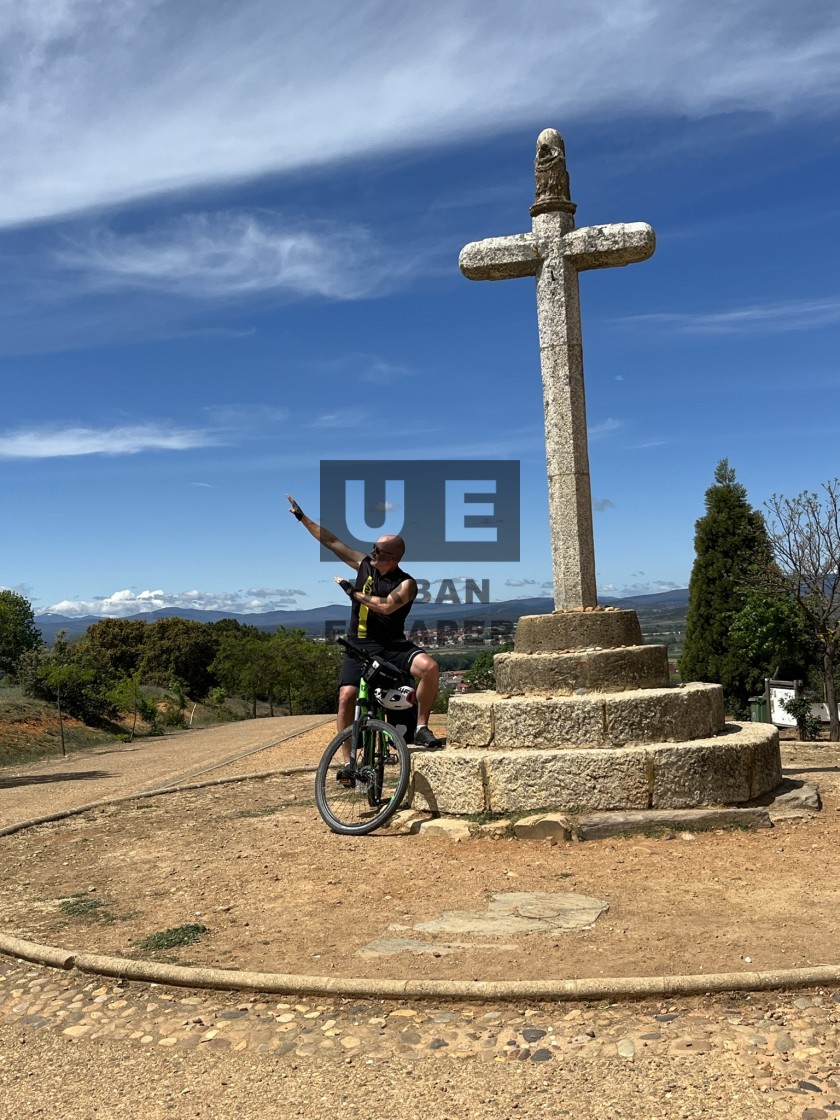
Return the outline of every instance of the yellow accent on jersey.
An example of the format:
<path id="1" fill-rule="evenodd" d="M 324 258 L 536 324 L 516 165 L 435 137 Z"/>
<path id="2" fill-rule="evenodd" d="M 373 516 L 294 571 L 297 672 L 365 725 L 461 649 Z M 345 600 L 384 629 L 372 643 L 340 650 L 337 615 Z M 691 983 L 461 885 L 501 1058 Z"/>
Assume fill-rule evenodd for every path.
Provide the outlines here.
<path id="1" fill-rule="evenodd" d="M 361 603 L 359 612 L 358 621 L 357 634 L 359 638 L 367 638 L 367 621 L 369 610 L 367 605 Z M 362 588 L 362 593 L 366 595 L 370 595 L 373 585 L 373 576 L 369 574 Z"/>

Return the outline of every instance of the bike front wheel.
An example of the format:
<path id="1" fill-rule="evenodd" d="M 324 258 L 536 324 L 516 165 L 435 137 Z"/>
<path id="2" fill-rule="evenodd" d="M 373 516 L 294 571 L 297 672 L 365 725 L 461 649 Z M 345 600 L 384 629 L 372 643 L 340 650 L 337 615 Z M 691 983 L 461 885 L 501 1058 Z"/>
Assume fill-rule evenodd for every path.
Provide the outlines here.
<path id="1" fill-rule="evenodd" d="M 380 827 L 396 812 L 406 793 L 410 775 L 409 753 L 403 739 L 391 725 L 377 719 L 363 719 L 360 724 L 355 758 L 352 751 L 353 726 L 346 728 L 332 740 L 321 759 L 316 776 L 316 803 L 319 813 L 330 828 L 337 833 L 348 835 L 366 834 Z"/>

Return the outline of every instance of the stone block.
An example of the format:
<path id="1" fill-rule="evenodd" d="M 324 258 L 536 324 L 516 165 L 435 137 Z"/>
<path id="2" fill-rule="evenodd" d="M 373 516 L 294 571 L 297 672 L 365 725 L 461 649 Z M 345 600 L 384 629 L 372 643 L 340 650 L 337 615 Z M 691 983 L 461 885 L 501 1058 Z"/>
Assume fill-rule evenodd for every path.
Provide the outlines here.
<path id="1" fill-rule="evenodd" d="M 485 823 L 480 825 L 474 830 L 474 834 L 494 840 L 511 839 L 511 821 L 508 819 L 500 819 Z"/>
<path id="2" fill-rule="evenodd" d="M 430 814 L 426 811 L 411 809 L 405 809 L 397 812 L 388 820 L 383 828 L 394 834 L 407 835 L 416 830 L 419 824 L 430 819 Z"/>
<path id="3" fill-rule="evenodd" d="M 575 697 L 553 698 L 529 697 L 521 698 L 499 699 L 494 708 L 495 722 L 494 748 L 498 750 L 596 745 L 604 742 L 604 698 Z"/>
<path id="4" fill-rule="evenodd" d="M 599 691 L 624 691 L 630 689 L 668 688 L 669 672 L 666 646 L 640 645 L 568 653 L 548 652 L 527 654 L 507 653 L 497 655 L 494 661 L 498 693 L 525 694 L 571 694 L 581 687 Z"/>
<path id="5" fill-rule="evenodd" d="M 606 739 L 614 745 L 663 741 L 680 742 L 712 736 L 719 728 L 713 724 L 715 706 L 708 693 L 721 689 L 718 685 L 690 684 L 674 688 L 635 690 L 605 697 Z"/>
<path id="6" fill-rule="evenodd" d="M 504 753 L 488 752 L 484 757 L 488 806 L 491 811 L 503 813 L 541 809 L 573 813 L 585 810 L 647 808 L 649 801 L 645 751 L 638 748 L 607 750 L 521 750 Z"/>
<path id="7" fill-rule="evenodd" d="M 494 703 L 500 698 L 496 692 L 489 691 L 461 696 L 453 696 L 449 703 L 447 723 L 448 747 L 489 747 L 494 740 Z"/>
<path id="8" fill-rule="evenodd" d="M 808 818 L 821 810 L 822 804 L 818 786 L 799 780 L 784 780 L 775 790 L 758 798 L 759 804 L 766 805 L 771 821 Z"/>
<path id="9" fill-rule="evenodd" d="M 579 820 L 576 831 L 580 839 L 592 840 L 659 829 L 666 830 L 693 830 L 737 827 L 744 828 L 770 828 L 772 824 L 766 810 L 755 808 L 708 808 L 702 809 L 651 810 L 638 812 L 619 812 L 591 814 Z"/>
<path id="10" fill-rule="evenodd" d="M 564 611 L 547 615 L 523 616 L 516 626 L 515 653 L 532 653 L 600 647 L 638 646 L 644 644 L 636 611 L 607 609 L 590 611 Z"/>
<path id="11" fill-rule="evenodd" d="M 730 741 L 725 736 L 718 738 L 672 745 L 653 745 L 647 748 L 653 775 L 652 809 L 693 808 L 712 805 L 744 802 L 750 799 L 752 763 L 752 744 L 735 739 Z"/>
<path id="12" fill-rule="evenodd" d="M 409 789 L 408 802 L 411 808 L 443 814 L 471 814 L 483 812 L 486 808 L 481 754 L 474 752 L 453 752 L 447 751 L 433 753 L 411 752 L 412 776 Z"/>
<path id="13" fill-rule="evenodd" d="M 553 813 L 549 814 L 539 814 L 519 819 L 513 825 L 513 831 L 516 838 L 526 840 L 536 840 L 555 839 L 565 841 L 571 839 L 571 823 L 568 817 L 562 814 Z"/>
<path id="14" fill-rule="evenodd" d="M 411 828 L 412 834 L 417 834 L 427 837 L 442 837 L 455 842 L 459 842 L 470 838 L 470 830 L 467 822 L 455 819 L 435 819 L 419 822 Z"/>

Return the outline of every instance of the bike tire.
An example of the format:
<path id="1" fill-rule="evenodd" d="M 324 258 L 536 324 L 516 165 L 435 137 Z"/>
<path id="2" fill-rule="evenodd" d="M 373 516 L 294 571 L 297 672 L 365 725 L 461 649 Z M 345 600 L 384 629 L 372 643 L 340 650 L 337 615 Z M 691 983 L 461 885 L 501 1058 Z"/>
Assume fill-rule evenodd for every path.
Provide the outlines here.
<path id="1" fill-rule="evenodd" d="M 355 761 L 357 776 L 350 787 L 346 787 L 337 780 L 337 772 L 344 764 L 342 748 L 352 745 L 353 727 L 346 728 L 331 741 L 320 761 L 316 776 L 315 798 L 319 814 L 332 831 L 345 835 L 363 835 L 381 827 L 398 809 L 406 793 L 410 777 L 410 758 L 405 742 L 394 728 L 383 721 L 366 718 L 359 729 L 359 756 Z M 363 744 L 367 735 L 374 736 L 372 764 L 366 767 L 363 752 Z"/>

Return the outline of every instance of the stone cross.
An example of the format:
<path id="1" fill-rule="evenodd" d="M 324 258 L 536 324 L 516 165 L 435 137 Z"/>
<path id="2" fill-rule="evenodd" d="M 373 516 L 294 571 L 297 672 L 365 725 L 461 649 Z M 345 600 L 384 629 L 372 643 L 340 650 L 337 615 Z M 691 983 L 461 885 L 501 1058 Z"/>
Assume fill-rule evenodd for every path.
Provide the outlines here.
<path id="1" fill-rule="evenodd" d="M 535 165 L 536 198 L 531 210 L 532 232 L 470 243 L 460 252 L 459 269 L 471 280 L 499 280 L 528 276 L 536 276 L 538 323 L 544 400 L 550 523 L 555 610 L 597 606 L 595 566 L 587 440 L 578 275 L 583 270 L 620 266 L 650 258 L 656 245 L 653 229 L 645 223 L 617 224 L 574 228 L 575 204 L 570 200 L 563 139 L 554 129 L 546 129 L 538 137 Z"/>

